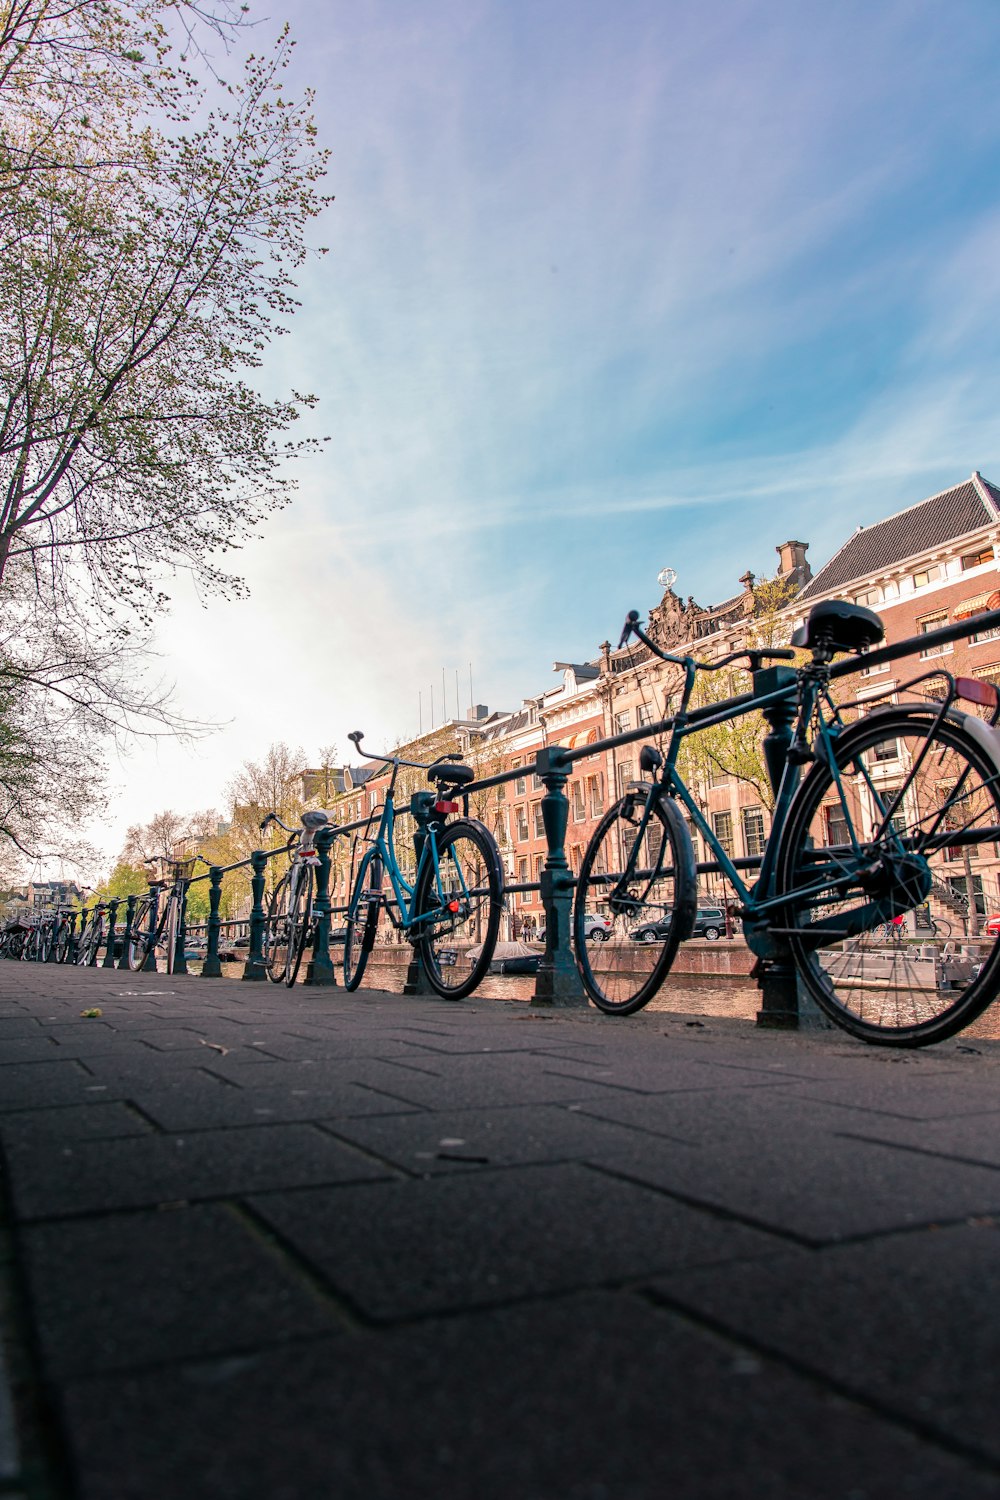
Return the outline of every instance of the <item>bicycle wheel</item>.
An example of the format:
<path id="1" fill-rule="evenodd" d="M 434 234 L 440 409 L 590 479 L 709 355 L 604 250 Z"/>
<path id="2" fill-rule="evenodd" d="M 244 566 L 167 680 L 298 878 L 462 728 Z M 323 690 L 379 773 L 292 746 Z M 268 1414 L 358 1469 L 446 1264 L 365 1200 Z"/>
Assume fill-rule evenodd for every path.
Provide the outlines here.
<path id="1" fill-rule="evenodd" d="M 144 969 L 151 952 L 155 950 L 155 946 L 159 933 L 155 930 L 150 934 L 149 926 L 152 909 L 152 898 L 146 897 L 136 901 L 128 949 L 128 966 L 131 971 L 140 971 Z"/>
<path id="2" fill-rule="evenodd" d="M 443 829 L 436 839 L 436 867 L 430 833 L 415 888 L 413 910 L 413 939 L 431 986 L 443 997 L 456 1000 L 469 994 L 489 970 L 497 940 L 503 896 L 502 870 L 496 844 L 482 823 L 463 819 Z"/>
<path id="3" fill-rule="evenodd" d="M 646 798 L 627 795 L 609 809 L 592 836 L 580 868 L 574 912 L 574 940 L 577 962 L 587 993 L 599 1009 L 610 1014 L 631 1014 L 644 1006 L 663 984 L 680 942 L 694 916 L 695 890 L 679 871 L 693 869 L 693 861 L 677 825 L 681 818 L 672 805 L 657 800 L 642 833 L 632 876 L 624 887 L 618 885 L 640 833 Z M 613 923 L 606 942 L 596 945 L 585 942 L 585 921 L 597 909 Z"/>
<path id="4" fill-rule="evenodd" d="M 98 945 L 99 929 L 96 919 L 91 919 L 87 924 L 81 936 L 76 957 L 77 966 L 89 966 L 95 958 Z"/>
<path id="5" fill-rule="evenodd" d="M 53 945 L 53 961 L 58 964 L 65 964 L 68 955 L 70 931 L 68 921 L 62 920 L 57 928 Z"/>
<path id="6" fill-rule="evenodd" d="M 51 922 L 46 924 L 40 933 L 38 961 L 46 963 L 50 961 L 53 949 L 53 926 Z"/>
<path id="7" fill-rule="evenodd" d="M 369 849 L 362 858 L 352 889 L 346 925 L 343 966 L 345 988 L 350 991 L 357 989 L 361 982 L 375 939 L 381 903 L 382 861 L 376 849 Z"/>
<path id="8" fill-rule="evenodd" d="M 275 889 L 270 900 L 263 942 L 263 958 L 268 979 L 275 984 L 282 983 L 286 977 L 289 949 L 289 929 L 290 907 L 292 895 L 292 871 L 288 870 L 282 877 Z"/>
<path id="9" fill-rule="evenodd" d="M 1000 835 L 1000 794 L 996 769 L 959 722 L 946 720 L 936 727 L 928 712 L 903 708 L 870 716 L 842 734 L 835 744 L 835 769 L 818 760 L 796 795 L 778 853 L 777 892 L 791 898 L 782 918 L 801 982 L 832 1021 L 867 1042 L 907 1046 L 925 1045 L 951 1036 L 985 1010 L 1000 986 L 1000 935 L 978 935 L 978 918 L 970 916 L 962 944 L 902 937 L 888 949 L 882 937 L 887 920 L 939 897 L 952 903 L 989 858 Z"/>
<path id="10" fill-rule="evenodd" d="M 311 925 L 313 901 L 313 869 L 308 866 L 302 866 L 289 916 L 288 955 L 286 967 L 286 983 L 290 988 L 295 984 L 300 967 Z"/>

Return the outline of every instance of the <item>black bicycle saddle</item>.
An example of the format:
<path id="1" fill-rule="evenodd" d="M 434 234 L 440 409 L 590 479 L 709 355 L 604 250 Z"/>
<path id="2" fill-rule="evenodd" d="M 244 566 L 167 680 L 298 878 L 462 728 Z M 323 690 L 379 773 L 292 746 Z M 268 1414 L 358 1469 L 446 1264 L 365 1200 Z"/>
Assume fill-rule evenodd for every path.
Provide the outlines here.
<path id="1" fill-rule="evenodd" d="M 813 607 L 804 625 L 794 632 L 790 642 L 795 647 L 824 650 L 832 654 L 838 652 L 853 653 L 879 644 L 884 639 L 884 630 L 881 620 L 873 611 L 849 601 L 836 599 L 819 602 Z"/>

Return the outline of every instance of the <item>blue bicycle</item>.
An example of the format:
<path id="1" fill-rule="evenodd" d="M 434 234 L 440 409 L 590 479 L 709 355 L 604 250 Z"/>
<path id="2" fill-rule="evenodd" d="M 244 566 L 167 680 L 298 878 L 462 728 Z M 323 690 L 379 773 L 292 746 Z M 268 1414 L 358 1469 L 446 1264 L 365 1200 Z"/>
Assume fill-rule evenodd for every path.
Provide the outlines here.
<path id="1" fill-rule="evenodd" d="M 406 934 L 415 947 L 431 986 L 442 996 L 456 1000 L 470 993 L 489 970 L 497 938 L 503 901 L 503 867 L 495 841 L 482 823 L 469 817 L 463 803 L 454 799 L 474 778 L 473 769 L 445 756 L 428 765 L 392 756 L 369 757 L 393 768 L 384 801 L 355 840 L 344 949 L 344 984 L 349 991 L 359 987 L 375 941 L 380 914 L 385 910 L 394 928 Z M 425 771 L 438 790 L 419 790 L 411 796 L 408 809 L 415 823 L 413 867 L 405 875 L 396 851 L 395 785 L 401 767 L 412 767 Z M 348 735 L 361 753 L 361 731 Z M 382 888 L 386 872 L 391 886 L 391 900 Z"/>

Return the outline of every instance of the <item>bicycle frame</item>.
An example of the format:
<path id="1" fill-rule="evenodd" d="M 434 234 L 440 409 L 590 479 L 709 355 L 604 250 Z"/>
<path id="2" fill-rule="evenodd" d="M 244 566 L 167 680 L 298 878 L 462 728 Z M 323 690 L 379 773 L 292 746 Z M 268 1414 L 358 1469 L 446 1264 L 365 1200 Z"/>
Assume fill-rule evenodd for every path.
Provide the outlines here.
<path id="1" fill-rule="evenodd" d="M 771 691 L 735 697 L 718 704 L 716 711 L 690 718 L 687 710 L 699 666 L 692 658 L 671 656 L 652 647 L 657 654 L 683 668 L 685 676 L 680 709 L 669 723 L 670 735 L 658 781 L 644 785 L 645 805 L 623 873 L 609 895 L 609 904 L 638 876 L 647 874 L 635 866 L 655 804 L 668 797 L 681 804 L 740 900 L 745 941 L 758 958 L 785 957 L 783 940 L 788 931 L 770 924 L 771 915 L 787 907 L 789 892 L 776 893 L 777 860 L 783 834 L 801 778 L 801 765 L 812 758 L 825 760 L 836 786 L 850 841 L 842 847 L 845 886 L 855 877 L 867 843 L 888 833 L 908 788 L 921 767 L 936 730 L 959 696 L 954 679 L 939 671 L 925 673 L 904 686 L 911 687 L 929 677 L 946 677 L 950 686 L 939 706 L 928 704 L 928 735 L 900 787 L 885 793 L 876 787 L 867 771 L 863 773 L 878 819 L 868 841 L 854 825 L 832 745 L 844 726 L 841 709 L 828 693 L 829 669 L 818 661 L 791 673 Z M 685 737 L 709 726 L 725 723 L 756 711 L 768 716 L 772 710 L 794 728 L 778 764 L 768 767 L 777 784 L 771 824 L 756 880 L 748 886 L 678 771 L 677 760 Z M 865 931 L 886 919 L 874 902 L 847 917 L 839 916 L 836 929 L 813 923 L 816 946 Z M 936 821 L 921 833 L 921 847 L 927 851 L 939 837 L 946 813 L 943 807 Z M 796 895 L 815 895 L 832 887 L 828 872 L 813 886 L 802 886 Z M 694 875 L 694 858 L 690 850 L 689 869 L 679 872 L 682 886 Z M 908 841 L 900 840 L 900 853 L 908 852 Z M 765 675 L 755 663 L 752 678 Z M 961 841 L 962 835 L 951 834 L 948 841 Z"/>
<path id="2" fill-rule="evenodd" d="M 431 791 L 418 791 L 411 796 L 409 810 L 417 825 L 414 840 L 416 859 L 413 882 L 408 881 L 400 868 L 395 849 L 396 817 L 394 789 L 399 769 L 404 765 L 427 769 L 423 764 L 394 759 L 389 762 L 393 767 L 375 833 L 364 832 L 360 835 L 371 845 L 362 858 L 379 857 L 389 877 L 397 912 L 388 902 L 384 903 L 391 923 L 395 929 L 405 932 L 419 932 L 422 916 L 413 914 L 414 895 L 422 873 L 429 860 L 433 862 L 435 884 L 440 888 L 440 867 L 435 834 L 431 826 L 437 795 Z M 467 896 L 472 893 L 464 889 L 464 879 L 458 870 L 459 878 L 463 880 L 463 893 Z M 426 920 L 433 920 L 428 913 Z"/>

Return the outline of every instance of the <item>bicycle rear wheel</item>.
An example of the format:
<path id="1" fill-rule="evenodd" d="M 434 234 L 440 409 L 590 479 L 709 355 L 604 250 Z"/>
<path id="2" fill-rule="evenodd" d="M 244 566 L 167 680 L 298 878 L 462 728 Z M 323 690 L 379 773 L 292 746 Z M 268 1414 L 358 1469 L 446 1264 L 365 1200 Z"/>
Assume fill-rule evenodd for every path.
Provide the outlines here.
<path id="1" fill-rule="evenodd" d="M 1000 826 L 1000 793 L 996 768 L 958 721 L 944 720 L 938 727 L 926 710 L 902 708 L 870 716 L 842 734 L 835 743 L 835 768 L 818 760 L 796 795 L 778 854 L 777 891 L 790 897 L 783 922 L 801 982 L 830 1018 L 853 1035 L 872 1043 L 915 1047 L 945 1039 L 969 1024 L 988 1006 L 1000 987 L 1000 935 L 981 933 L 975 906 L 975 877 L 988 865 L 995 868 Z M 919 933 L 912 920 L 910 937 L 887 944 L 882 934 L 893 916 L 923 908 L 965 902 L 964 934 L 952 942 Z"/>
<path id="2" fill-rule="evenodd" d="M 53 961 L 59 964 L 65 963 L 68 955 L 70 931 L 68 922 L 64 919 L 60 921 L 55 935 L 53 947 Z"/>
<path id="3" fill-rule="evenodd" d="M 153 909 L 152 897 L 144 897 L 136 901 L 128 950 L 128 963 L 129 969 L 136 972 L 144 969 L 151 953 L 155 948 L 155 943 L 158 935 L 156 931 L 149 932 L 149 924 Z"/>
<path id="4" fill-rule="evenodd" d="M 356 990 L 361 983 L 370 953 L 374 945 L 381 903 L 381 890 L 383 869 L 381 858 L 376 849 L 369 849 L 362 858 L 352 889 L 346 925 L 343 966 L 345 988 L 350 991 Z"/>
<path id="5" fill-rule="evenodd" d="M 577 962 L 587 993 L 598 1008 L 609 1014 L 631 1014 L 646 1005 L 663 983 L 694 911 L 696 894 L 680 871 L 693 870 L 693 862 L 677 823 L 679 815 L 661 800 L 654 803 L 645 827 L 640 830 L 646 798 L 628 794 L 608 810 L 592 837 L 580 868 L 574 912 L 574 939 Z M 595 911 L 607 916 L 612 923 L 607 942 L 594 944 L 586 942 L 586 921 Z M 620 881 L 638 841 L 632 874 L 624 885 Z"/>
<path id="6" fill-rule="evenodd" d="M 284 874 L 273 892 L 269 906 L 264 936 L 264 964 L 268 979 L 275 984 L 282 983 L 286 977 L 290 947 L 290 919 L 292 892 L 291 869 Z"/>
<path id="7" fill-rule="evenodd" d="M 313 902 L 313 869 L 308 866 L 302 866 L 289 915 L 288 954 L 286 969 L 286 983 L 288 987 L 294 986 L 300 967 L 311 925 Z"/>
<path id="8" fill-rule="evenodd" d="M 428 979 L 435 990 L 447 999 L 459 999 L 471 993 L 488 971 L 497 941 L 503 895 L 502 868 L 495 843 L 484 826 L 473 820 L 462 820 L 444 828 L 436 840 L 437 867 L 429 841 L 414 891 L 413 920 L 414 941 Z"/>

